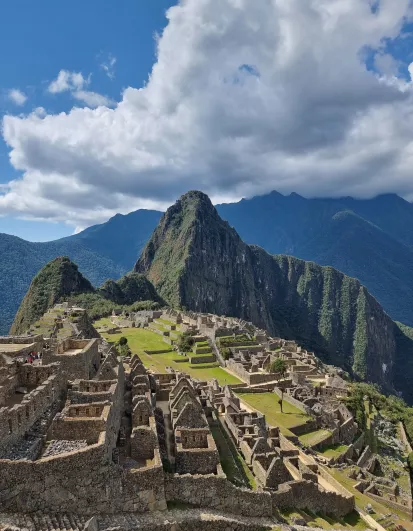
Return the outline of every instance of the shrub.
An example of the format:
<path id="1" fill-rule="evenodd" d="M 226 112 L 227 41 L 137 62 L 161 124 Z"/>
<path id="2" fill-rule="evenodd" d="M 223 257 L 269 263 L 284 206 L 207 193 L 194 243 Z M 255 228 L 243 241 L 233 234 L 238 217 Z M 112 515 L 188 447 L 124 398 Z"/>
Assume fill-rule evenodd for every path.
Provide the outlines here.
<path id="1" fill-rule="evenodd" d="M 226 361 L 230 359 L 231 354 L 230 349 L 226 347 L 222 347 L 220 350 L 221 354 Z"/>
<path id="2" fill-rule="evenodd" d="M 281 358 L 276 358 L 271 364 L 270 368 L 270 372 L 277 373 L 278 373 L 282 376 L 284 376 L 287 371 L 287 364 L 285 360 Z"/>
<path id="3" fill-rule="evenodd" d="M 182 352 L 187 352 L 191 351 L 192 348 L 195 343 L 195 339 L 191 336 L 189 332 L 186 332 L 182 334 L 177 343 L 178 350 Z"/>

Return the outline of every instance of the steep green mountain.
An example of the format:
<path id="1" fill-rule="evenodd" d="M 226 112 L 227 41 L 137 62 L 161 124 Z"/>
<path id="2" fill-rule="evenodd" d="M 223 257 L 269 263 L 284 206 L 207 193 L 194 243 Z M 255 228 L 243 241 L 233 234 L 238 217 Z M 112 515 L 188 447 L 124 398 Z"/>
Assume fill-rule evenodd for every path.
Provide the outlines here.
<path id="1" fill-rule="evenodd" d="M 409 355 L 410 339 L 390 318 L 379 304 L 359 282 L 330 267 L 324 267 L 289 256 L 272 256 L 259 247 L 245 244 L 234 229 L 222 220 L 207 196 L 199 192 L 189 192 L 165 213 L 135 266 L 135 272 L 147 274 L 161 296 L 173 306 L 184 307 L 197 311 L 238 316 L 265 328 L 274 335 L 294 339 L 313 349 L 327 361 L 341 366 L 361 379 L 377 383 L 389 390 L 394 387 L 404 392 L 406 398 L 413 398 L 410 384 L 413 374 L 409 369 L 396 380 L 395 364 Z"/>
<path id="2" fill-rule="evenodd" d="M 306 199 L 296 194 L 284 196 L 276 192 L 237 203 L 216 206 L 220 215 L 236 228 L 242 238 L 248 243 L 260 245 L 272 254 L 288 254 L 323 265 L 330 265 L 361 281 L 377 299 L 393 318 L 408 324 L 413 324 L 413 233 L 413 205 L 396 195 L 385 195 L 369 200 L 356 200 L 352 198 L 332 199 Z"/>
<path id="3" fill-rule="evenodd" d="M 95 286 L 99 286 L 107 279 L 118 279 L 130 270 L 150 236 L 161 216 L 160 212 L 145 210 L 140 210 L 124 216 L 118 214 L 104 224 L 93 226 L 78 234 L 55 241 L 42 243 L 33 243 L 5 234 L 0 234 L 0 335 L 7 333 L 22 300 L 37 272 L 50 261 L 59 256 L 67 256 L 79 265 L 79 269 Z"/>
<path id="4" fill-rule="evenodd" d="M 50 308 L 60 301 L 67 301 L 78 304 L 90 311 L 92 315 L 97 312 L 99 316 L 110 312 L 114 307 L 123 306 L 128 306 L 144 301 L 149 308 L 154 303 L 160 305 L 164 303 L 157 293 L 154 287 L 145 276 L 134 273 L 126 275 L 117 281 L 106 281 L 101 288 L 95 289 L 89 281 L 79 272 L 78 267 L 67 257 L 58 257 L 43 267 L 33 280 L 28 291 L 21 304 L 10 331 L 11 334 L 23 334 Z"/>
<path id="5" fill-rule="evenodd" d="M 94 289 L 90 282 L 78 271 L 78 267 L 66 257 L 58 257 L 43 267 L 33 280 L 28 291 L 23 300 L 10 330 L 11 334 L 19 334 L 23 333 L 47 311 L 51 307 L 63 298 L 80 293 L 92 293 Z"/>
<path id="6" fill-rule="evenodd" d="M 393 319 L 413 326 L 413 205 L 395 195 L 383 195 L 371 200 L 339 199 L 306 199 L 296 194 L 286 196 L 273 192 L 267 195 L 235 203 L 216 206 L 220 215 L 230 223 L 247 243 L 259 245 L 272 254 L 286 254 L 336 268 L 362 282 Z M 109 278 L 116 280 L 130 270 L 163 214 L 157 211 L 139 210 L 126 215 L 116 215 L 105 223 L 91 227 L 78 234 L 52 242 L 32 243 L 0 233 L 0 292 L 2 296 L 0 307 L 0 334 L 7 332 L 20 303 L 36 273 L 48 262 L 58 256 L 68 256 L 79 265 L 79 270 L 97 287 Z"/>

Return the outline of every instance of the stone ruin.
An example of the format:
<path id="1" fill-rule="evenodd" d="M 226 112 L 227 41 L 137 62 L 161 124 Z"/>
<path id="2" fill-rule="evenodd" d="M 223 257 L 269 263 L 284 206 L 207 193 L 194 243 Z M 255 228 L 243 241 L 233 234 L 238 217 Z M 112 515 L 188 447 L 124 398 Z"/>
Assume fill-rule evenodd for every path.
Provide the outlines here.
<path id="1" fill-rule="evenodd" d="M 245 410 L 229 385 L 221 388 L 216 381 L 200 382 L 174 371 L 164 374 L 146 370 L 138 356 L 120 360 L 116 351 L 101 339 L 71 337 L 61 341 L 32 337 L 30 345 L 11 337 L 0 344 L 0 523 L 11 521 L 24 522 L 74 521 L 80 530 L 107 530 L 123 520 L 136 521 L 144 531 L 152 528 L 159 512 L 166 514 L 168 504 L 189 507 L 188 514 L 196 514 L 196 508 L 222 514 L 235 515 L 248 521 L 251 529 L 271 529 L 260 524 L 254 527 L 251 519 L 267 518 L 274 524 L 279 510 L 293 507 L 343 516 L 355 509 L 354 497 L 337 483 L 312 455 L 283 435 L 277 426 L 269 426 L 261 413 Z M 259 381 L 250 380 L 249 386 L 280 392 L 280 381 L 286 398 L 308 409 L 317 425 L 336 430 L 340 440 L 352 439 L 357 426 L 336 398 L 346 392 L 345 382 L 335 375 L 322 373 L 314 355 L 291 342 L 270 338 L 262 331 L 255 330 L 256 341 L 264 347 L 251 352 L 237 351 L 232 363 L 241 365 L 246 373 L 269 376 Z M 222 317 L 168 311 L 167 318 L 210 338 L 253 331 L 249 323 Z M 215 435 L 217 429 L 241 454 L 257 486 L 254 490 L 244 480 L 231 482 L 224 472 Z M 288 373 L 282 379 L 266 370 L 278 355 L 288 360 Z M 25 363 L 26 349 L 39 351 L 41 358 L 32 364 Z M 1 354 L 1 344 L 23 345 L 14 347 Z M 364 447 L 360 443 L 353 455 L 361 457 Z M 318 387 L 311 384 L 313 378 L 325 381 Z M 147 312 L 145 319 L 157 318 L 153 312 Z M 377 496 L 377 487 L 367 494 Z"/>

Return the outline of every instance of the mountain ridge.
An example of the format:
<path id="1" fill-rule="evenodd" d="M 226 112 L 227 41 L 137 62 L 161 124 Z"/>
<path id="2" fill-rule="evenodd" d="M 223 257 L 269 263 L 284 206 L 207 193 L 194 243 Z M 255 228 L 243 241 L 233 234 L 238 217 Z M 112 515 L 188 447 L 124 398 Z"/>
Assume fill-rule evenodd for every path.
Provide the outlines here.
<path id="1" fill-rule="evenodd" d="M 295 193 L 285 196 L 275 191 L 269 194 L 229 204 L 217 205 L 217 210 L 237 231 L 246 243 L 259 245 L 272 254 L 286 254 L 325 265 L 330 265 L 361 281 L 395 320 L 413 325 L 413 230 L 413 205 L 393 193 L 366 200 L 357 200 L 349 197 L 334 199 L 307 199 Z M 0 235 L 0 293 L 4 294 L 0 311 L 0 334 L 7 332 L 22 299 L 36 273 L 47 263 L 58 256 L 69 256 L 94 286 L 100 286 L 107 279 L 117 280 L 130 271 L 161 217 L 161 212 L 150 210 L 139 210 L 126 215 L 118 214 L 105 223 L 93 226 L 78 234 L 51 242 L 33 243 L 8 235 Z M 353 224 L 336 218 L 349 211 L 359 218 L 359 228 L 355 230 Z M 374 245 L 370 237 L 374 234 Z"/>
<path id="2" fill-rule="evenodd" d="M 57 257 L 44 266 L 34 278 L 17 312 L 10 330 L 11 335 L 18 335 L 26 333 L 33 324 L 57 303 L 70 300 L 73 304 L 79 300 L 89 306 L 100 305 L 102 311 L 106 300 L 112 302 L 119 306 L 125 306 L 144 301 L 152 301 L 162 305 L 163 301 L 158 295 L 152 284 L 143 276 L 132 272 L 124 276 L 116 282 L 111 280 L 106 281 L 100 288 L 95 289 L 89 281 L 79 270 L 78 266 L 67 257 Z"/>
<path id="3" fill-rule="evenodd" d="M 394 366 L 397 354 L 397 327 L 377 301 L 359 281 L 349 277 L 331 267 L 325 267 L 290 256 L 273 256 L 260 247 L 245 244 L 235 230 L 221 218 L 207 196 L 199 192 L 188 192 L 165 213 L 135 266 L 134 271 L 146 274 L 161 296 L 174 306 L 184 307 L 194 311 L 237 316 L 251 321 L 256 325 L 267 329 L 271 334 L 296 340 L 322 354 L 327 361 L 342 366 L 360 378 L 375 382 L 388 388 L 393 385 Z M 403 385 L 403 391 L 408 392 L 408 386 Z"/>

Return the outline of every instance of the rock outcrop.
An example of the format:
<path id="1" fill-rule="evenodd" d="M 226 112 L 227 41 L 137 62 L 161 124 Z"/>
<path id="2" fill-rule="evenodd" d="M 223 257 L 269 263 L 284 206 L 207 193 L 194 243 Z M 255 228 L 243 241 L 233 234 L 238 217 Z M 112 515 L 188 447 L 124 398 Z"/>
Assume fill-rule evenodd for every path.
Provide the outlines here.
<path id="1" fill-rule="evenodd" d="M 293 339 L 323 355 L 326 361 L 339 365 L 364 380 L 376 382 L 388 390 L 396 388 L 405 392 L 409 386 L 404 382 L 394 382 L 394 366 L 396 358 L 402 355 L 397 351 L 399 330 L 379 304 L 359 282 L 330 267 L 325 267 L 288 256 L 269 254 L 259 247 L 245 244 L 234 229 L 223 221 L 207 196 L 200 192 L 189 192 L 182 197 L 165 213 L 135 266 L 135 272 L 146 274 L 161 296 L 173 306 L 199 311 L 240 317 L 268 330 L 271 334 Z"/>

